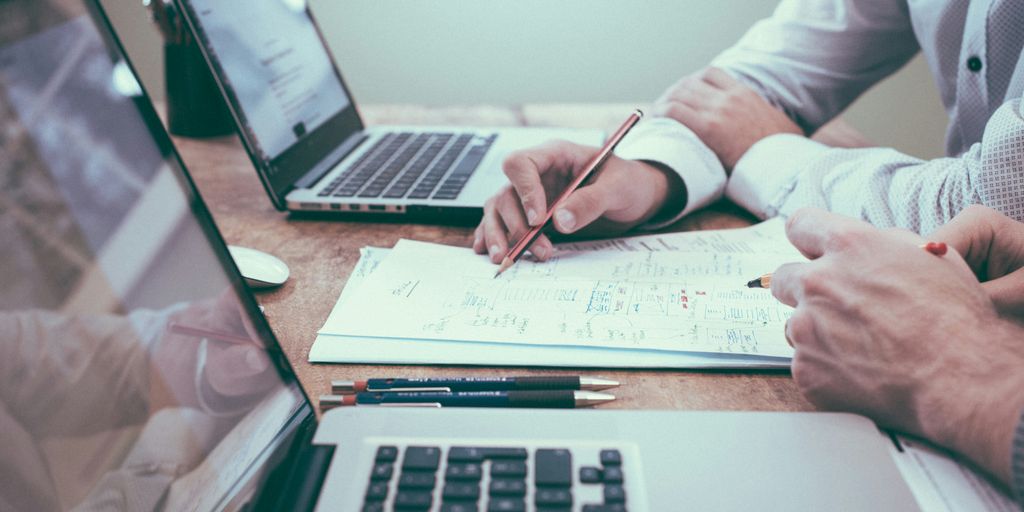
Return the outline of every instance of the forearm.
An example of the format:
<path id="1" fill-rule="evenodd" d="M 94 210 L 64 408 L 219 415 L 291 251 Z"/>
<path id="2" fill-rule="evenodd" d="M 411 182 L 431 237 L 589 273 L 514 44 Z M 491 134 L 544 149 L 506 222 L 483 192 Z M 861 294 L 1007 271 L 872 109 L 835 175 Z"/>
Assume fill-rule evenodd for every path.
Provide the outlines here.
<path id="1" fill-rule="evenodd" d="M 726 70 L 780 109 L 809 134 L 833 118 L 868 88 L 901 67 L 919 50 L 904 2 L 889 0 L 783 0 L 771 17 L 757 23 L 733 46 L 714 59 L 710 65 Z"/>
<path id="2" fill-rule="evenodd" d="M 816 206 L 862 219 L 881 227 L 901 227 L 925 234 L 944 224 L 970 204 L 982 204 L 992 207 L 1017 220 L 1024 220 L 1024 187 L 1009 186 L 1024 177 L 1024 152 L 1019 148 L 1024 139 L 1024 121 L 1020 116 L 1021 100 L 1015 100 L 1004 105 L 992 115 L 984 140 L 959 157 L 922 160 L 885 148 L 851 149 L 830 148 L 802 137 L 781 135 L 766 138 L 753 146 L 737 164 L 726 191 L 728 197 L 762 218 L 789 214 L 804 206 Z"/>
<path id="3" fill-rule="evenodd" d="M 6 334 L 0 346 L 0 397 L 12 415 L 35 435 L 63 433 L 86 434 L 139 420 L 145 416 L 148 392 L 146 347 L 138 341 L 135 325 L 126 318 L 106 315 L 81 316 L 61 315 L 46 311 L 0 312 L 0 330 Z M 51 421 L 59 416 L 63 421 Z"/>

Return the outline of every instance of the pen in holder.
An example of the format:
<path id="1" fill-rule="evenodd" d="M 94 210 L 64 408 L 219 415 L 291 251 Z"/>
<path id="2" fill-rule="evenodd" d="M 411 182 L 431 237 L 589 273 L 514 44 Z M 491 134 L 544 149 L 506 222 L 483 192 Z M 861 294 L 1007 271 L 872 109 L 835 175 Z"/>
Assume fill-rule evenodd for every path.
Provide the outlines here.
<path id="1" fill-rule="evenodd" d="M 225 103 L 197 43 L 185 27 L 182 17 L 171 0 L 149 0 L 144 2 L 150 9 L 154 20 L 164 37 L 163 49 L 167 105 L 167 120 L 169 132 L 176 135 L 201 138 L 227 135 L 234 132 L 234 126 Z"/>

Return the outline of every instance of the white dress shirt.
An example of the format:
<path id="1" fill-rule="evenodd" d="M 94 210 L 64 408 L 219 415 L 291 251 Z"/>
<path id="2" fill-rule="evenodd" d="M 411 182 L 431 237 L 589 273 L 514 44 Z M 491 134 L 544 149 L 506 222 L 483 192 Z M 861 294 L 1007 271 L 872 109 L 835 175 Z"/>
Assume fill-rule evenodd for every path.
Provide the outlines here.
<path id="1" fill-rule="evenodd" d="M 709 149 L 687 128 L 670 119 L 652 119 L 638 126 L 616 151 L 621 157 L 658 162 L 676 171 L 686 184 L 688 201 L 674 220 L 725 195 L 761 218 L 788 214 L 802 206 L 816 206 L 864 219 L 880 226 L 898 226 L 927 234 L 970 204 L 985 204 L 1024 222 L 1024 0 L 783 0 L 772 16 L 754 25 L 736 45 L 712 62 L 750 86 L 810 134 L 837 115 L 867 89 L 900 68 L 920 50 L 927 60 L 950 118 L 946 140 L 947 157 L 928 161 L 883 148 L 855 149 L 832 148 L 796 135 L 774 135 L 756 143 L 738 162 L 730 179 Z"/>

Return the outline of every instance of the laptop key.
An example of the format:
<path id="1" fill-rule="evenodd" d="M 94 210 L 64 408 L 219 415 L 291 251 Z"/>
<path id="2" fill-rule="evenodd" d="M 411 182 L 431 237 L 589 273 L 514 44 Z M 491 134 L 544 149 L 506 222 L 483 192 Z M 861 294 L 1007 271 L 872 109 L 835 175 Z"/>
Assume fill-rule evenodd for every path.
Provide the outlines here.
<path id="1" fill-rule="evenodd" d="M 600 468 L 586 466 L 588 467 L 581 467 L 579 473 L 579 478 L 582 483 L 600 483 L 602 480 L 602 472 Z"/>
<path id="2" fill-rule="evenodd" d="M 397 447 L 393 446 L 382 446 L 377 449 L 375 459 L 376 462 L 393 462 L 397 459 L 398 453 Z"/>
<path id="3" fill-rule="evenodd" d="M 480 489 L 478 483 L 447 482 L 442 490 L 442 498 L 445 500 L 464 500 L 477 501 L 480 495 Z"/>
<path id="4" fill-rule="evenodd" d="M 495 478 L 490 481 L 489 494 L 497 496 L 525 496 L 526 492 L 526 484 L 525 480 L 517 479 Z"/>
<path id="5" fill-rule="evenodd" d="M 622 462 L 621 451 L 614 449 L 605 449 L 600 451 L 600 461 L 603 466 L 619 466 Z"/>
<path id="6" fill-rule="evenodd" d="M 525 462 L 521 461 L 506 461 L 502 460 L 498 461 L 492 462 L 490 472 L 492 478 L 509 477 L 525 477 L 527 473 L 527 467 Z"/>
<path id="7" fill-rule="evenodd" d="M 528 451 L 524 448 L 492 447 L 453 447 L 449 450 L 448 457 L 449 462 L 480 462 L 485 459 L 499 459 L 526 460 L 528 457 Z"/>
<path id="8" fill-rule="evenodd" d="M 446 480 L 467 481 L 479 481 L 482 477 L 483 470 L 481 464 L 469 463 L 450 463 L 447 467 L 445 474 Z"/>
<path id="9" fill-rule="evenodd" d="M 627 512 L 626 506 L 619 504 L 584 504 L 581 512 Z"/>
<path id="10" fill-rule="evenodd" d="M 571 507 L 572 503 L 572 493 L 567 489 L 542 489 L 537 489 L 535 496 L 535 504 L 539 507 L 543 506 L 556 507 Z"/>
<path id="11" fill-rule="evenodd" d="M 399 491 L 394 500 L 394 508 L 404 510 L 428 510 L 432 504 L 432 493 L 419 491 Z"/>
<path id="12" fill-rule="evenodd" d="M 623 473 L 620 467 L 616 466 L 612 466 L 604 468 L 603 473 L 603 482 L 606 484 L 613 484 L 622 483 L 624 479 Z"/>
<path id="13" fill-rule="evenodd" d="M 378 502 L 374 502 L 370 503 L 365 503 L 362 509 L 362 512 L 384 512 L 384 507 L 382 503 Z"/>
<path id="14" fill-rule="evenodd" d="M 440 449 L 436 447 L 422 447 L 410 446 L 405 451 L 405 455 L 402 466 L 402 470 L 423 471 L 436 471 L 440 462 Z"/>
<path id="15" fill-rule="evenodd" d="M 489 501 L 487 510 L 490 512 L 525 512 L 526 508 L 525 500 L 521 498 L 506 498 L 493 498 Z"/>
<path id="16" fill-rule="evenodd" d="M 479 508 L 476 502 L 460 501 L 462 502 L 443 502 L 440 511 L 443 512 L 478 512 Z"/>
<path id="17" fill-rule="evenodd" d="M 403 490 L 408 489 L 433 489 L 436 484 L 436 477 L 434 472 L 413 472 L 403 471 L 399 478 L 398 487 Z"/>
<path id="18" fill-rule="evenodd" d="M 624 487 L 620 485 L 605 485 L 603 489 L 604 502 L 609 504 L 613 503 L 624 503 L 626 500 L 626 493 Z"/>
<path id="19" fill-rule="evenodd" d="M 393 465 L 390 463 L 379 463 L 374 465 L 371 471 L 371 480 L 378 481 L 382 480 L 386 481 L 390 480 L 393 474 Z"/>
<path id="20" fill-rule="evenodd" d="M 376 501 L 382 501 L 386 499 L 389 491 L 389 487 L 387 482 L 375 482 L 371 481 L 370 485 L 368 486 L 365 498 L 367 502 Z"/>
<path id="21" fill-rule="evenodd" d="M 569 487 L 572 483 L 572 455 L 567 449 L 538 449 L 535 453 L 535 485 L 539 487 L 549 486 L 556 487 Z"/>

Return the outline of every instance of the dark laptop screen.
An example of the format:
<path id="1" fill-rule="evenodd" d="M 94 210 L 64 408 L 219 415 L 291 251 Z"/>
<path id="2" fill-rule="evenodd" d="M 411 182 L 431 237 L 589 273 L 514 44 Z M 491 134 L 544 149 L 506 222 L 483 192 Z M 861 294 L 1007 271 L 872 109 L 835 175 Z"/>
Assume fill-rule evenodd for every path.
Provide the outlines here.
<path id="1" fill-rule="evenodd" d="M 362 128 L 350 98 L 304 0 L 179 0 L 234 114 L 246 146 L 276 202 L 304 175 L 331 155 L 347 137 Z"/>
<path id="2" fill-rule="evenodd" d="M 0 510 L 212 510 L 227 507 L 261 466 L 287 427 L 311 411 L 252 298 L 247 295 L 203 204 L 196 195 L 154 113 L 98 13 L 77 0 L 0 0 L 0 241 L 0 496 Z"/>

